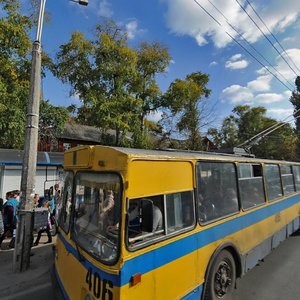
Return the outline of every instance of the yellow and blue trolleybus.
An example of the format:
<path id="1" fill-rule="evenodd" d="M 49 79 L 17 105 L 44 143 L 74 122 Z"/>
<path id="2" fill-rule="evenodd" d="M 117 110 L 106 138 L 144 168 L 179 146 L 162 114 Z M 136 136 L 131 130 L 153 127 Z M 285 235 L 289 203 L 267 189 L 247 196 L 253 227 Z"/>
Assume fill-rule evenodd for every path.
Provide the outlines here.
<path id="1" fill-rule="evenodd" d="M 230 299 L 235 285 L 235 281 L 253 267 L 285 239 L 299 228 L 300 196 L 300 164 L 282 161 L 266 160 L 248 157 L 196 152 L 154 151 L 98 146 L 83 146 L 68 150 L 64 156 L 65 179 L 59 225 L 60 231 L 57 240 L 55 255 L 54 277 L 61 298 L 74 300 L 161 299 Z"/>

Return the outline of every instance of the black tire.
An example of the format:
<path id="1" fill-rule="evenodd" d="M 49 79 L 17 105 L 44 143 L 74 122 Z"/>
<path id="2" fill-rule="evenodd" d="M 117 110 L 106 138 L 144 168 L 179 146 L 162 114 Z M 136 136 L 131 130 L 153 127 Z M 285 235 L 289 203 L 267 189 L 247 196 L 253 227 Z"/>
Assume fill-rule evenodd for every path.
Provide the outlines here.
<path id="1" fill-rule="evenodd" d="M 203 300 L 228 300 L 232 299 L 232 294 L 235 286 L 236 276 L 236 266 L 235 261 L 231 253 L 226 250 L 222 250 L 218 255 L 213 262 L 208 275 L 207 276 L 205 286 L 204 296 Z"/>

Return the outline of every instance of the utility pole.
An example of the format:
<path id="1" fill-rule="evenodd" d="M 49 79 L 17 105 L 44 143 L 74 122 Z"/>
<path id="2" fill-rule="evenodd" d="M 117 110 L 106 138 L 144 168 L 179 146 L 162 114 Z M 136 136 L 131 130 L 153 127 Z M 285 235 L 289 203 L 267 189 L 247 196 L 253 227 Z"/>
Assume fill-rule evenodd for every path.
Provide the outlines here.
<path id="1" fill-rule="evenodd" d="M 46 0 L 41 0 L 39 14 L 37 31 L 35 40 L 32 47 L 32 60 L 30 84 L 30 92 L 26 118 L 26 125 L 24 149 L 23 160 L 21 184 L 21 193 L 19 210 L 14 254 L 13 259 L 13 268 L 14 272 L 21 272 L 27 270 L 30 264 L 30 253 L 32 241 L 33 222 L 33 199 L 35 191 L 35 179 L 37 155 L 38 136 L 39 114 L 39 109 L 41 93 L 41 36 L 43 23 L 43 19 Z"/>
<path id="2" fill-rule="evenodd" d="M 41 94 L 41 37 L 46 0 L 40 0 L 40 6 L 37 31 L 35 40 L 32 47 L 32 60 L 30 84 L 30 92 L 26 118 L 26 125 L 24 149 L 23 160 L 21 184 L 21 191 L 20 204 L 18 212 L 18 221 L 17 226 L 15 246 L 13 258 L 13 268 L 14 272 L 22 272 L 28 269 L 30 265 L 30 252 L 32 243 L 33 221 L 33 199 L 35 192 L 35 180 L 37 156 L 38 135 L 39 115 L 39 110 Z M 88 5 L 88 0 L 72 0 L 82 5 Z"/>

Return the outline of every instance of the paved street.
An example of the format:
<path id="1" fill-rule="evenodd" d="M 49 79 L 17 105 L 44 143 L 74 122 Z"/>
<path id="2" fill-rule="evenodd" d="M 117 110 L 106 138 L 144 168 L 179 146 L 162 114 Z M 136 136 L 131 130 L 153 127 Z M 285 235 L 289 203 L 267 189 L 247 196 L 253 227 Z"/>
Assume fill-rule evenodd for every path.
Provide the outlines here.
<path id="1" fill-rule="evenodd" d="M 265 258 L 264 262 L 262 262 L 245 275 L 242 279 L 237 281 L 237 288 L 233 300 L 294 300 L 298 300 L 300 296 L 300 278 L 299 274 L 300 258 L 300 235 L 299 233 L 292 236 L 287 240 L 280 244 L 278 248 L 273 251 L 270 255 Z"/>

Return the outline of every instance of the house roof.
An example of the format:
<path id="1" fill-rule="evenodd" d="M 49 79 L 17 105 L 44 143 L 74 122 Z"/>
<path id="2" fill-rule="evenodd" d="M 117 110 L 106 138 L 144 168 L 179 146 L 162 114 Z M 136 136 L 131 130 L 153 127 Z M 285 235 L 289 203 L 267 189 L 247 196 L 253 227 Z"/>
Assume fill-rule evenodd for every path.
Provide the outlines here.
<path id="1" fill-rule="evenodd" d="M 102 141 L 102 137 L 103 133 L 99 128 L 94 127 L 85 125 L 75 124 L 66 123 L 64 127 L 64 130 L 60 137 L 61 138 L 72 140 L 77 140 L 94 142 L 99 143 Z M 106 133 L 111 134 L 109 135 L 115 136 L 115 131 L 113 130 L 107 130 Z"/>

